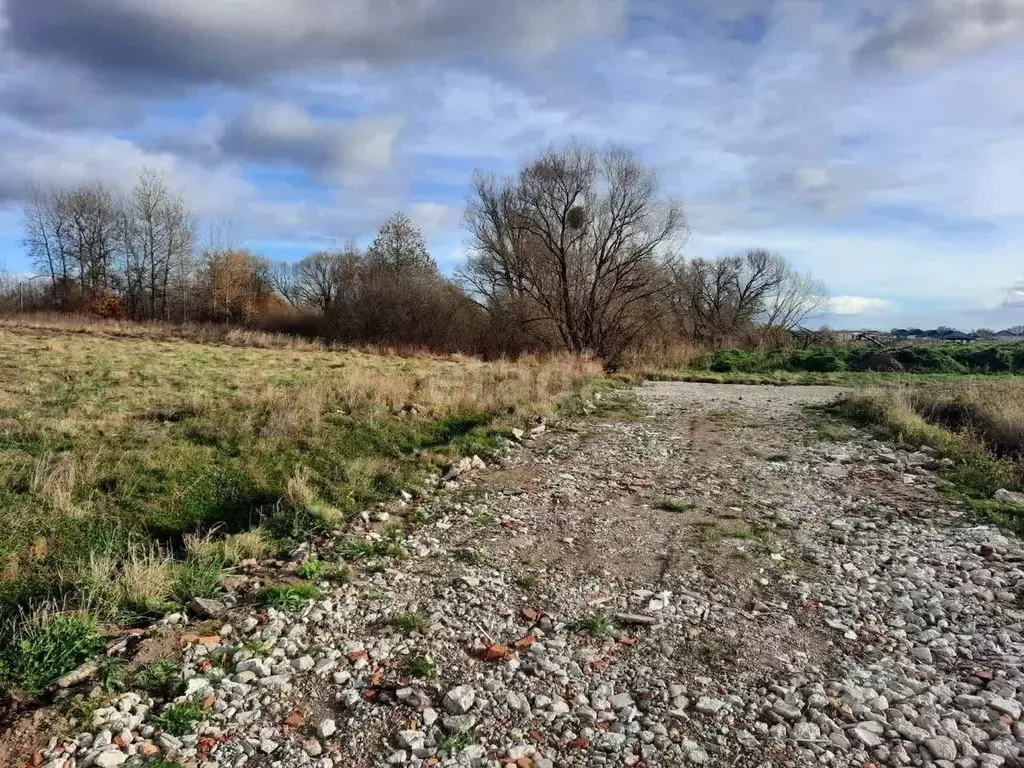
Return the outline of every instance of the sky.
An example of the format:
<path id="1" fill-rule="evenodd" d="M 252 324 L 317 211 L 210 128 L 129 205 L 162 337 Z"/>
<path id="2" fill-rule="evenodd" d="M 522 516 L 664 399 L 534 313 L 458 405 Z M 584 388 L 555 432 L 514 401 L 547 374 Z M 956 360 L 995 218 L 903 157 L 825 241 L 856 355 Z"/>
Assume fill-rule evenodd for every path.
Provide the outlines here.
<path id="1" fill-rule="evenodd" d="M 141 167 L 155 168 L 185 190 L 203 227 L 223 221 L 244 244 L 275 259 L 292 260 L 351 239 L 365 243 L 388 215 L 402 209 L 424 230 L 432 253 L 445 271 L 453 271 L 465 256 L 461 212 L 474 168 L 508 174 L 545 147 L 578 138 L 595 145 L 624 145 L 659 170 L 666 195 L 682 200 L 692 232 L 684 254 L 706 258 L 764 246 L 825 282 L 833 298 L 821 322 L 837 328 L 998 327 L 1024 323 L 1024 87 L 1024 0 L 418 0 L 0 0 L 0 262 L 16 273 L 30 270 L 20 245 L 22 204 L 29 189 L 96 180 L 127 188 Z"/>

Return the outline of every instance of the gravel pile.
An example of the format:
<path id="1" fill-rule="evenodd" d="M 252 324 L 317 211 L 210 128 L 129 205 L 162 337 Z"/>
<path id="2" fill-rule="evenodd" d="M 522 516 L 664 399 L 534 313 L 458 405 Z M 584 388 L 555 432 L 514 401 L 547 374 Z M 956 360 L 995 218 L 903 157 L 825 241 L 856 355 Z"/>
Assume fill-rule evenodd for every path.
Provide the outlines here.
<path id="1" fill-rule="evenodd" d="M 928 451 L 895 449 L 853 433 L 842 443 L 820 443 L 802 406 L 832 397 L 828 389 L 665 384 L 640 390 L 649 414 L 634 420 L 610 418 L 536 436 L 495 468 L 468 467 L 446 481 L 448 489 L 420 503 L 395 505 L 388 514 L 418 520 L 401 540 L 408 557 L 388 559 L 384 571 L 360 567 L 352 584 L 320 583 L 321 598 L 286 612 L 240 603 L 216 620 L 214 632 L 188 639 L 184 661 L 185 693 L 170 703 L 127 692 L 93 714 L 89 730 L 41 750 L 45 768 L 137 766 L 156 759 L 196 767 L 505 766 L 552 768 L 556 766 L 813 765 L 1014 766 L 1024 764 L 1022 590 L 1022 546 L 943 500 L 934 489 L 939 462 Z M 358 535 L 380 536 L 380 513 Z M 172 725 L 191 704 L 195 719 Z"/>

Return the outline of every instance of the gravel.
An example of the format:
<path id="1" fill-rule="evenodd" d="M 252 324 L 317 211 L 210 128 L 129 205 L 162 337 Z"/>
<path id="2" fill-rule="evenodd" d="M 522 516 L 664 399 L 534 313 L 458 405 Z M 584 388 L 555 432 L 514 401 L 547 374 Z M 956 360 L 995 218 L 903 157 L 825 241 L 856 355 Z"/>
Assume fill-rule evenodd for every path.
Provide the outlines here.
<path id="1" fill-rule="evenodd" d="M 381 537 L 388 519 L 413 519 L 400 543 L 409 556 L 383 560 L 384 570 L 356 562 L 353 584 L 320 583 L 320 597 L 288 612 L 251 606 L 244 596 L 295 563 L 262 563 L 241 581 L 239 602 L 192 607 L 215 615 L 213 634 L 185 642 L 185 693 L 172 703 L 138 691 L 115 696 L 72 736 L 51 738 L 36 762 L 48 768 L 138 766 L 155 757 L 197 768 L 399 766 L 804 766 L 1008 766 L 1023 765 L 1024 548 L 937 493 L 936 456 L 918 446 L 890 446 L 850 430 L 848 441 L 820 442 L 805 406 L 830 400 L 832 389 L 659 384 L 638 391 L 648 413 L 638 418 L 596 417 L 564 429 L 524 431 L 490 469 L 470 460 L 433 483 L 439 492 L 410 495 L 368 515 L 351 534 L 368 540 Z M 158 728 L 168 707 L 186 701 L 202 705 L 203 718 L 177 737 Z M 398 630 L 394 617 L 417 612 L 426 618 L 421 630 Z M 318 542 L 322 559 L 332 560 L 336 540 Z"/>

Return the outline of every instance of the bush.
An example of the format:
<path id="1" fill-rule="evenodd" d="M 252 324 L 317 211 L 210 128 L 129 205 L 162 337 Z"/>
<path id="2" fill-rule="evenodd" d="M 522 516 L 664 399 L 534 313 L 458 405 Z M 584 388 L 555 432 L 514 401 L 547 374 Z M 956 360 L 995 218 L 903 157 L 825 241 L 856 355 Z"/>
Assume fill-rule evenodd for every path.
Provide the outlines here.
<path id="1" fill-rule="evenodd" d="M 838 372 L 846 370 L 846 362 L 837 350 L 814 350 L 807 352 L 794 352 L 791 357 L 791 365 L 793 370 L 822 373 L 829 372 Z"/>
<path id="2" fill-rule="evenodd" d="M 712 357 L 708 367 L 711 371 L 722 373 L 748 370 L 748 360 L 749 354 L 739 350 L 731 349 L 718 352 Z"/>

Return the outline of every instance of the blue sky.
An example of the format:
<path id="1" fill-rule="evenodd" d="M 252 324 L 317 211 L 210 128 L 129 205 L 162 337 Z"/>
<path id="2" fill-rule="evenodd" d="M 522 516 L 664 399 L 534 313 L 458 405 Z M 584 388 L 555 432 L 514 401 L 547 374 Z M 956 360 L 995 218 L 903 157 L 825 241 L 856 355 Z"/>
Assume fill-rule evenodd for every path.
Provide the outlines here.
<path id="1" fill-rule="evenodd" d="M 660 169 L 665 190 L 684 202 L 692 232 L 686 254 L 710 257 L 751 247 L 769 247 L 826 282 L 835 300 L 823 321 L 837 327 L 954 325 L 967 328 L 1024 323 L 1024 88 L 1024 0 L 511 0 L 503 4 L 458 0 L 0 0 L 0 261 L 14 272 L 29 269 L 19 246 L 20 206 L 28 188 L 95 179 L 126 186 L 141 167 L 155 167 L 187 190 L 197 217 L 230 221 L 235 235 L 273 258 L 292 259 L 350 238 L 365 242 L 388 214 L 403 209 L 424 229 L 434 256 L 448 270 L 462 260 L 461 208 L 473 169 L 509 172 L 542 147 L 576 137 L 599 144 L 622 143 Z"/>

